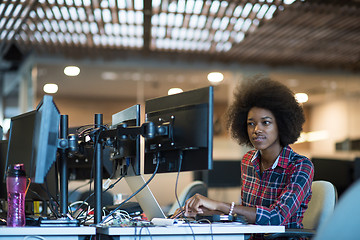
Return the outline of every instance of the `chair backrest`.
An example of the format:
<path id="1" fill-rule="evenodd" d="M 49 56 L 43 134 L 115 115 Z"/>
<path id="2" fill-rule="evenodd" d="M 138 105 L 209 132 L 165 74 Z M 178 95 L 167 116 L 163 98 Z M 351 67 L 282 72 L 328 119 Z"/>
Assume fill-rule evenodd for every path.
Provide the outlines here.
<path id="1" fill-rule="evenodd" d="M 168 213 L 168 215 L 172 215 L 179 206 L 179 204 L 180 203 L 181 206 L 184 206 L 186 200 L 190 198 L 197 193 L 201 194 L 202 195 L 207 196 L 207 187 L 205 183 L 201 181 L 194 181 L 184 188 L 184 189 L 181 193 L 178 198 L 179 202 L 179 203 L 176 201 L 173 204 Z"/>
<path id="2" fill-rule="evenodd" d="M 335 187 L 331 182 L 325 181 L 320 180 L 318 181 L 313 181 L 312 186 L 312 197 L 309 203 L 308 208 L 304 213 L 303 224 L 305 229 L 317 229 L 326 219 L 330 217 L 334 210 L 335 205 L 337 200 L 337 192 Z"/>
<path id="3" fill-rule="evenodd" d="M 335 208 L 334 212 L 326 222 L 320 226 L 315 237 L 315 240 L 342 239 L 359 239 L 360 233 L 360 210 L 359 206 L 360 192 L 360 180 L 358 180 L 353 184 L 351 185 L 349 189 L 344 192 L 341 196 L 338 203 Z"/>

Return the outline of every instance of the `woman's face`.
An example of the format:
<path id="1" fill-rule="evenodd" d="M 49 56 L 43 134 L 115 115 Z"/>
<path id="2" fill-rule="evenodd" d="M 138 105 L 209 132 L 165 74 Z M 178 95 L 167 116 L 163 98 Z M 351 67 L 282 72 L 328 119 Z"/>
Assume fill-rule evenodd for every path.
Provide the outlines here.
<path id="1" fill-rule="evenodd" d="M 275 117 L 272 112 L 266 109 L 257 107 L 252 107 L 248 113 L 247 124 L 247 130 L 249 138 L 253 146 L 258 150 L 270 150 L 272 149 L 276 151 L 280 148 L 280 141 L 279 136 L 278 129 Z"/>

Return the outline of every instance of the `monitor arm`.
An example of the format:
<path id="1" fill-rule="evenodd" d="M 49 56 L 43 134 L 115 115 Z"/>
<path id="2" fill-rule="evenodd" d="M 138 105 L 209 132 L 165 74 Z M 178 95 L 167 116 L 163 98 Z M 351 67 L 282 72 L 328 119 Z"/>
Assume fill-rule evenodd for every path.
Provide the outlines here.
<path id="1" fill-rule="evenodd" d="M 79 148 L 78 145 L 78 136 L 74 134 L 70 134 L 67 136 L 67 140 L 66 138 L 59 138 L 57 142 L 57 145 L 58 149 L 68 149 L 70 153 L 71 152 L 77 152 Z"/>
<path id="2" fill-rule="evenodd" d="M 116 129 L 112 129 L 103 131 L 101 132 L 99 137 L 100 139 L 113 138 L 118 137 L 116 138 L 124 139 L 131 138 L 135 138 L 140 135 L 148 139 L 154 138 L 156 136 L 166 136 L 172 139 L 173 133 L 172 135 L 173 124 L 166 122 L 160 125 L 156 126 L 155 126 L 153 122 L 148 122 L 144 123 L 140 126 L 127 126 L 126 124 L 118 125 Z"/>

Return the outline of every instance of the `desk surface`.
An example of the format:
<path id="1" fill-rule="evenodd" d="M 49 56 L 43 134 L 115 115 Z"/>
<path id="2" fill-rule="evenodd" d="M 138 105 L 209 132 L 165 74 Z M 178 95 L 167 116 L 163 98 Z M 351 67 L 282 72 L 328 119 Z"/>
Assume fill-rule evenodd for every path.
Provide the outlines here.
<path id="1" fill-rule="evenodd" d="M 96 228 L 94 227 L 27 227 L 29 226 L 23 227 L 10 227 L 2 226 L 4 227 L 0 227 L 0 236 L 5 235 L 9 236 L 14 235 L 41 235 L 52 236 L 57 235 L 55 236 L 62 235 L 64 236 L 69 235 L 95 235 L 96 233 Z"/>
<path id="2" fill-rule="evenodd" d="M 259 233 L 266 233 L 285 232 L 285 226 L 272 226 L 250 225 L 246 225 L 239 223 L 214 223 L 212 224 L 181 224 L 163 227 L 161 226 L 137 227 L 52 227 L 0 227 L 0 240 L 22 240 L 26 237 L 32 236 L 37 237 L 45 237 L 46 239 L 59 240 L 83 240 L 86 236 L 98 234 L 110 235 L 115 239 L 134 239 L 134 236 L 141 236 L 142 239 L 152 239 L 152 236 L 156 236 L 160 239 L 182 239 L 180 240 L 193 239 L 196 235 L 196 240 L 221 239 L 220 240 L 237 238 L 238 239 L 244 239 L 244 234 Z"/>
<path id="3" fill-rule="evenodd" d="M 0 228 L 0 240 L 13 240 L 36 239 L 59 240 L 84 240 L 88 236 L 96 234 L 96 227 L 8 227 L 4 226 Z"/>
<path id="4" fill-rule="evenodd" d="M 142 229 L 141 234 L 162 235 L 170 235 L 203 234 L 240 234 L 263 233 L 268 233 L 285 232 L 285 226 L 275 226 L 253 225 L 246 225 L 239 223 L 214 223 L 212 224 L 185 224 L 170 226 L 163 227 L 159 226 L 143 227 L 101 227 L 97 228 L 97 233 L 115 236 L 116 235 L 130 235 L 139 234 L 141 228 Z"/>

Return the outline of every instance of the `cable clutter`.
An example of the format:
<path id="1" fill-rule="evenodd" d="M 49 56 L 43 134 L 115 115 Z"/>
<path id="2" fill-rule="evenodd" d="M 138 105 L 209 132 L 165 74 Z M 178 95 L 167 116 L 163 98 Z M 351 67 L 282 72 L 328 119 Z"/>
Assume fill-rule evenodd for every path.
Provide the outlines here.
<path id="1" fill-rule="evenodd" d="M 46 183 L 46 176 L 52 164 L 56 162 L 60 185 L 59 196 L 51 197 L 50 208 L 52 213 L 45 217 L 39 217 L 40 223 L 56 226 L 77 225 L 116 226 L 150 226 L 155 225 L 143 213 L 136 216 L 130 214 L 122 208 L 126 203 L 144 189 L 158 173 L 178 172 L 175 190 L 175 195 L 177 200 L 177 185 L 180 172 L 187 171 L 208 170 L 212 168 L 213 120 L 213 87 L 207 87 L 177 94 L 148 100 L 145 103 L 145 122 L 141 124 L 140 119 L 140 105 L 135 105 L 113 115 L 111 124 L 103 124 L 102 114 L 94 114 L 94 124 L 82 126 L 76 130 L 76 134 L 69 134 L 68 115 L 61 115 L 51 96 L 45 96 L 36 111 L 32 111 L 34 130 L 33 135 L 29 134 L 29 142 L 36 141 L 38 151 L 43 153 L 36 158 L 36 164 L 30 155 L 21 159 L 28 159 L 28 164 L 35 167 L 29 173 L 40 173 L 30 177 L 37 183 Z M 92 158 L 89 183 L 89 195 L 84 199 L 68 204 L 68 187 L 69 173 L 68 159 L 81 159 Z M 117 206 L 111 209 L 103 207 L 102 195 L 111 189 L 125 177 L 133 175 L 140 175 L 140 165 L 144 165 L 144 174 L 151 174 L 147 181 Z M 104 149 L 109 150 L 110 157 L 105 161 L 111 161 L 114 168 L 104 189 L 102 182 L 103 176 Z M 141 152 L 140 140 L 141 136 L 146 141 Z M 10 141 L 10 149 L 16 149 L 15 143 Z M 25 115 L 22 124 L 30 124 Z M 140 162 L 140 154 L 144 154 L 144 162 Z M 179 223 L 179 219 L 166 221 Z M 110 179 L 117 179 L 112 185 Z M 180 221 L 190 222 L 188 218 Z M 21 129 L 13 127 L 13 131 Z M 92 153 L 84 151 L 91 149 Z M 7 161 L 11 162 L 11 156 Z"/>

